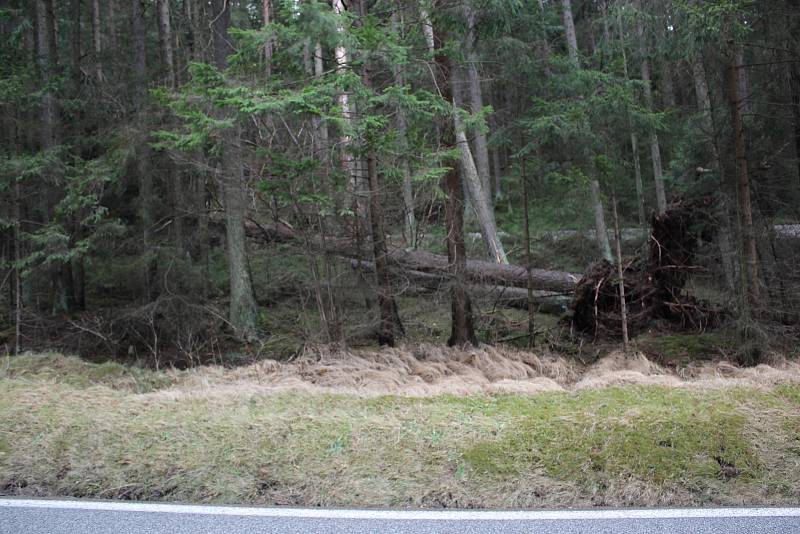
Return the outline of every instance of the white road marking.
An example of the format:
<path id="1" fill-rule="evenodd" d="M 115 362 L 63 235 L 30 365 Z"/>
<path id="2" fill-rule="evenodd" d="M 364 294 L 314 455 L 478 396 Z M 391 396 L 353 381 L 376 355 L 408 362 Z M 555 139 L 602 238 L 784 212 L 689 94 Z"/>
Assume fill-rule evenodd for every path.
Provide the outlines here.
<path id="1" fill-rule="evenodd" d="M 56 500 L 0 499 L 0 508 L 28 508 L 123 512 L 135 512 L 237 516 L 324 519 L 363 519 L 411 521 L 415 520 L 438 521 L 498 521 L 652 519 L 731 518 L 800 517 L 800 508 L 703 508 L 647 509 L 511 511 L 479 511 L 427 510 L 414 511 L 392 510 L 319 509 L 186 505 L 125 502 L 112 502 Z"/>

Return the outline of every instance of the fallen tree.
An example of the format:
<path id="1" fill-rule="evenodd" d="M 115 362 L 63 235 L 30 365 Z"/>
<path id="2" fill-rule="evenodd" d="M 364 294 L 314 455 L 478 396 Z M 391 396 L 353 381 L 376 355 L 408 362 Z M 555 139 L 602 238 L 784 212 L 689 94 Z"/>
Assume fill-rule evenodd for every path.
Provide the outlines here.
<path id="1" fill-rule="evenodd" d="M 363 260 L 371 257 L 369 250 L 359 248 L 352 238 L 310 236 L 306 237 L 298 234 L 290 225 L 283 223 L 264 225 L 251 221 L 247 226 L 248 234 L 251 238 L 264 243 L 271 242 L 305 241 L 308 246 L 342 257 Z M 523 267 L 480 260 L 467 260 L 466 275 L 470 282 L 478 284 L 518 287 L 527 287 L 527 270 Z M 418 250 L 408 250 L 390 245 L 388 255 L 393 266 L 401 270 L 435 274 L 440 278 L 447 275 L 449 271 L 449 263 L 446 256 Z M 561 271 L 555 271 L 540 269 L 531 269 L 531 275 L 535 289 L 559 293 L 571 293 L 582 275 Z"/>
<path id="2" fill-rule="evenodd" d="M 427 294 L 447 290 L 448 278 L 442 275 L 414 270 L 401 270 L 394 275 L 395 288 L 398 294 Z M 504 306 L 521 309 L 528 309 L 528 293 L 526 288 L 502 285 L 471 284 L 469 289 L 473 296 L 491 301 Z M 571 293 L 563 293 L 541 290 L 534 290 L 533 295 L 533 301 L 536 308 L 539 312 L 559 315 L 566 312 L 571 299 Z M 369 261 L 350 259 L 350 266 L 355 270 L 372 273 L 374 269 L 374 263 Z"/>

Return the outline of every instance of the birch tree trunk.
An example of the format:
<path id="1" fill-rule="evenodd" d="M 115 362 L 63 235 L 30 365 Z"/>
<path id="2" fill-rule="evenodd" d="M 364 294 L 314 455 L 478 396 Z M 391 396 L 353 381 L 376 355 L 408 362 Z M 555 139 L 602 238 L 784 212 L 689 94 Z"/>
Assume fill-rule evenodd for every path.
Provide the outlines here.
<path id="1" fill-rule="evenodd" d="M 658 214 L 663 214 L 666 210 L 666 195 L 664 182 L 659 139 L 657 132 L 653 129 L 650 136 L 651 158 L 653 170 Z M 653 103 L 651 77 L 651 73 L 643 21 L 639 16 L 636 22 L 637 36 L 639 48 L 641 77 L 644 85 L 644 95 L 646 107 L 650 110 L 654 109 Z"/>
<path id="2" fill-rule="evenodd" d="M 420 0 L 420 18 L 422 26 L 422 29 L 428 51 L 432 55 L 435 49 L 434 30 L 429 11 L 426 4 L 426 0 Z"/>
<path id="3" fill-rule="evenodd" d="M 352 122 L 352 111 L 348 93 L 344 89 L 337 94 L 337 99 L 345 126 L 340 135 L 341 155 L 341 166 L 343 171 L 348 178 L 347 185 L 347 192 L 353 200 L 355 214 L 357 221 L 357 228 L 360 232 L 362 222 L 366 220 L 366 209 L 361 198 L 359 166 L 352 153 L 352 140 L 348 131 Z M 341 42 L 335 46 L 334 55 L 337 73 L 343 73 L 347 71 L 349 61 L 347 49 Z M 344 0 L 332 0 L 333 11 L 338 17 L 337 30 L 340 35 L 344 34 L 343 20 L 345 9 Z"/>

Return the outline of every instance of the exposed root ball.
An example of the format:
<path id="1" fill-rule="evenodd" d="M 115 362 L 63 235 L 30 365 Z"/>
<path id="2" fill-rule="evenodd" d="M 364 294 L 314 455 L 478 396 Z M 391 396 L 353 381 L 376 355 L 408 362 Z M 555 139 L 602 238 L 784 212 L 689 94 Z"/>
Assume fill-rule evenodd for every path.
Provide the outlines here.
<path id="1" fill-rule="evenodd" d="M 626 297 L 628 329 L 632 337 L 655 326 L 669 330 L 690 328 L 697 329 L 715 325 L 722 311 L 683 293 L 684 287 L 692 272 L 699 268 L 693 263 L 698 236 L 709 238 L 708 216 L 710 199 L 690 201 L 675 200 L 663 215 L 654 215 L 651 222 L 652 229 L 647 248 L 633 259 L 623 259 L 623 273 Z M 578 331 L 598 337 L 618 338 L 621 334 L 621 303 L 619 297 L 619 278 L 616 267 L 605 260 L 591 265 L 577 286 L 574 294 L 572 324 Z"/>

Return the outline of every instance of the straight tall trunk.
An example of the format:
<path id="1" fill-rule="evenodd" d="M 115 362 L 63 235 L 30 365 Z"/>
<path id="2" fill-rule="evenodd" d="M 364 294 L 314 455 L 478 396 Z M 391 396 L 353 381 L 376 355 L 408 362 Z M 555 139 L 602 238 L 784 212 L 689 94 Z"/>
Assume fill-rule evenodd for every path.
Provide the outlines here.
<path id="1" fill-rule="evenodd" d="M 666 210 L 666 196 L 662 165 L 660 144 L 658 134 L 653 128 L 650 135 L 651 158 L 655 185 L 655 188 L 658 214 L 663 214 Z M 639 17 L 636 22 L 637 28 L 637 36 L 639 49 L 641 77 L 644 85 L 644 92 L 645 104 L 648 110 L 654 110 L 652 91 L 651 72 L 643 20 Z"/>
<path id="2" fill-rule="evenodd" d="M 736 161 L 737 193 L 741 230 L 743 263 L 745 267 L 742 271 L 742 280 L 744 292 L 746 296 L 746 311 L 751 314 L 758 314 L 761 299 L 757 247 L 753 217 L 750 184 L 744 126 L 742 116 L 742 100 L 740 78 L 741 65 L 738 61 L 741 57 L 741 47 L 733 44 L 730 56 L 731 63 L 728 72 L 728 89 L 732 126 L 734 153 Z"/>
<path id="3" fill-rule="evenodd" d="M 539 44 L 541 59 L 544 65 L 544 74 L 547 79 L 551 76 L 550 63 L 550 44 L 545 31 L 545 35 Z M 544 0 L 538 0 L 538 2 L 541 18 L 546 16 Z"/>
<path id="4" fill-rule="evenodd" d="M 426 6 L 426 0 L 420 0 L 420 9 L 419 7 L 421 25 L 427 48 L 429 54 L 433 54 L 435 49 L 434 31 L 429 10 Z"/>
<path id="5" fill-rule="evenodd" d="M 565 33 L 567 45 L 567 49 L 570 60 L 576 68 L 580 66 L 578 50 L 577 39 L 571 5 L 571 0 L 562 0 L 562 15 L 565 28 Z"/>
<path id="6" fill-rule="evenodd" d="M 370 152 L 367 157 L 368 174 L 370 189 L 370 206 L 369 215 L 371 228 L 373 251 L 377 281 L 380 324 L 378 335 L 379 345 L 395 346 L 396 338 L 403 334 L 403 328 L 400 319 L 396 302 L 392 291 L 390 267 L 384 229 L 380 179 L 377 168 L 376 158 L 374 152 Z"/>
<path id="7" fill-rule="evenodd" d="M 701 57 L 697 57 L 692 63 L 692 69 L 694 86 L 701 126 L 704 134 L 707 138 L 712 158 L 713 169 L 717 175 L 719 184 L 719 201 L 717 205 L 717 212 L 720 222 L 718 233 L 719 239 L 720 257 L 726 284 L 729 291 L 734 291 L 736 284 L 736 269 L 734 260 L 735 254 L 731 241 L 732 228 L 728 207 L 727 181 L 725 177 L 725 168 L 721 157 L 714 120 L 712 105 L 704 66 Z"/>
<path id="8" fill-rule="evenodd" d="M 81 49 L 82 42 L 81 39 L 82 35 L 81 26 L 81 0 L 71 0 L 72 27 L 71 44 L 71 76 L 73 97 L 77 99 L 80 93 L 82 76 L 81 71 L 82 56 Z"/>
<path id="9" fill-rule="evenodd" d="M 131 0 L 131 33 L 133 53 L 132 79 L 134 108 L 138 110 L 142 105 L 146 91 L 146 35 L 143 4 L 142 6 L 142 0 Z"/>
<path id="10" fill-rule="evenodd" d="M 359 166 L 352 152 L 352 141 L 349 131 L 352 121 L 352 112 L 351 105 L 347 91 L 343 90 L 337 94 L 337 100 L 345 127 L 340 132 L 341 158 L 341 164 L 342 170 L 347 178 L 347 190 L 353 203 L 356 220 L 356 231 L 360 231 L 362 224 L 366 219 L 366 209 L 360 195 L 360 181 Z M 334 49 L 334 56 L 337 73 L 347 72 L 349 59 L 347 50 L 343 44 L 337 43 Z M 340 35 L 344 34 L 343 20 L 345 11 L 343 0 L 332 0 L 333 12 L 338 16 L 337 31 Z"/>
<path id="11" fill-rule="evenodd" d="M 616 257 L 616 261 L 618 280 L 618 285 L 620 304 L 621 325 L 623 340 L 624 353 L 628 353 L 629 347 L 628 327 L 627 316 L 627 307 L 625 291 L 624 275 L 624 271 L 621 248 L 621 236 L 619 224 L 619 219 L 616 194 L 614 194 L 612 199 Z"/>
<path id="12" fill-rule="evenodd" d="M 36 14 L 36 38 L 37 66 L 42 86 L 46 88 L 41 100 L 39 128 L 39 138 L 41 149 L 50 149 L 58 144 L 58 114 L 56 98 L 50 87 L 55 74 L 56 47 L 55 40 L 53 4 L 52 0 L 36 0 L 35 6 Z"/>
<path id="13" fill-rule="evenodd" d="M 167 84 L 173 90 L 176 86 L 176 78 L 174 58 L 172 28 L 170 17 L 170 7 L 169 0 L 157 0 L 159 32 L 159 39 L 161 51 L 161 55 Z"/>
<path id="14" fill-rule="evenodd" d="M 272 37 L 265 39 L 264 49 L 265 71 L 265 77 L 270 78 L 272 70 L 272 60 L 273 50 Z M 270 0 L 262 0 L 262 16 L 263 26 L 266 28 L 270 23 Z"/>
<path id="15" fill-rule="evenodd" d="M 399 145 L 400 159 L 400 168 L 402 175 L 402 188 L 404 211 L 404 233 L 408 244 L 413 248 L 417 248 L 417 224 L 415 214 L 415 202 L 410 164 L 408 158 L 407 122 L 406 109 L 402 106 L 397 106 L 396 127 Z M 404 88 L 406 84 L 403 66 L 399 65 L 393 65 L 394 82 L 397 87 Z M 394 13 L 392 17 L 393 30 L 401 33 L 403 20 L 399 20 L 398 14 Z"/>
<path id="16" fill-rule="evenodd" d="M 638 136 L 633 127 L 633 123 L 629 112 L 627 116 L 630 133 L 630 139 L 631 149 L 634 165 L 638 220 L 640 226 L 644 226 L 646 221 L 644 195 L 644 191 L 641 168 Z M 628 82 L 629 76 L 627 58 L 621 12 L 619 12 L 617 21 L 620 45 L 623 63 L 624 78 Z"/>
<path id="17" fill-rule="evenodd" d="M 247 207 L 246 185 L 244 176 L 241 146 L 241 128 L 236 124 L 225 133 L 222 150 L 220 184 L 225 210 L 227 260 L 229 273 L 230 297 L 229 319 L 239 337 L 246 340 L 253 340 L 257 335 L 258 309 L 254 294 L 247 253 L 244 223 Z M 232 51 L 228 32 L 230 24 L 230 2 L 226 0 L 212 0 L 212 30 L 215 66 L 221 70 L 227 69 L 227 57 Z"/>
<path id="18" fill-rule="evenodd" d="M 467 55 L 467 82 L 471 113 L 478 114 L 483 110 L 483 98 L 478 65 L 479 58 L 476 50 L 477 42 L 475 24 L 476 26 L 476 14 L 473 6 L 466 2 L 464 9 L 468 24 L 467 41 L 466 45 Z M 490 169 L 487 137 L 482 128 L 476 128 L 473 133 L 473 152 L 475 165 L 482 184 L 483 191 L 487 198 L 488 205 L 493 211 L 491 193 Z"/>
<path id="19" fill-rule="evenodd" d="M 102 40 L 102 26 L 100 0 L 91 0 L 92 41 L 93 45 L 95 79 L 99 82 L 105 81 L 102 58 L 103 51 Z"/>
<path id="20" fill-rule="evenodd" d="M 594 215 L 596 237 L 596 241 L 600 255 L 607 261 L 613 262 L 613 257 L 608 237 L 607 228 L 605 220 L 605 212 L 601 194 L 599 181 L 595 178 L 590 179 L 590 189 Z"/>
<path id="21" fill-rule="evenodd" d="M 534 286 L 532 274 L 531 238 L 530 237 L 528 179 L 525 171 L 524 158 L 520 158 L 520 178 L 522 182 L 523 190 L 524 235 L 525 243 L 527 286 L 528 327 L 528 347 L 531 348 L 535 345 L 535 315 Z"/>
<path id="22" fill-rule="evenodd" d="M 467 262 L 464 235 L 464 200 L 457 159 L 442 178 L 442 189 L 445 193 L 445 208 L 446 240 L 451 279 L 450 291 L 451 303 L 451 334 L 448 340 L 448 345 L 462 347 L 469 344 L 477 345 L 477 339 L 474 331 L 472 305 L 467 289 L 466 276 Z M 441 34 L 434 52 L 437 66 L 436 83 L 442 93 L 442 97 L 445 102 L 451 102 L 453 98 L 450 79 L 451 71 L 450 59 L 444 54 L 442 47 L 447 35 Z M 446 121 L 440 129 L 442 143 L 445 148 L 455 148 L 456 144 L 454 121 Z"/>
<path id="23" fill-rule="evenodd" d="M 190 12 L 188 19 L 191 30 L 191 40 L 192 60 L 196 62 L 203 62 L 206 58 L 204 51 L 207 40 L 207 34 L 204 28 L 207 29 L 207 25 L 204 25 L 203 21 L 205 10 L 206 2 L 198 0 L 185 0 Z"/>
<path id="24" fill-rule="evenodd" d="M 797 168 L 798 184 L 800 187 L 800 67 L 796 61 L 791 66 L 790 82 L 793 122 L 795 149 L 795 156 Z"/>

